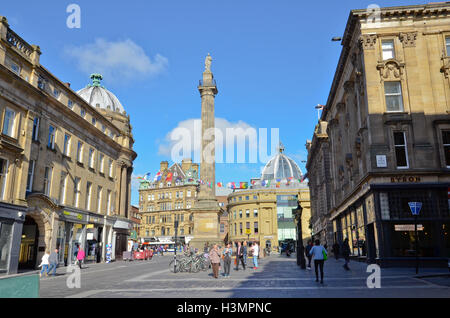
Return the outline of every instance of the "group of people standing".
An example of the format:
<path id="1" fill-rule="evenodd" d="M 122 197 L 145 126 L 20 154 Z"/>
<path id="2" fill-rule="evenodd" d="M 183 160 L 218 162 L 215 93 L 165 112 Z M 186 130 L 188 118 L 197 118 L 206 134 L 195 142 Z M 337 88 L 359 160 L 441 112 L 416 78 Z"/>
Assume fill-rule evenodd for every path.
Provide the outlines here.
<path id="1" fill-rule="evenodd" d="M 211 263 L 214 278 L 218 278 L 221 258 L 223 260 L 224 268 L 224 277 L 229 277 L 230 275 L 231 264 L 233 256 L 235 253 L 235 270 L 238 271 L 239 269 L 239 264 L 241 263 L 244 270 L 246 269 L 247 264 L 248 252 L 247 243 L 245 240 L 242 244 L 238 242 L 234 253 L 233 248 L 231 243 L 229 243 L 223 248 L 219 248 L 217 244 L 214 244 L 212 248 L 209 252 L 209 256 Z M 253 260 L 253 269 L 258 269 L 259 246 L 255 241 L 250 248 L 252 254 Z"/>
<path id="2" fill-rule="evenodd" d="M 310 240 L 305 250 L 305 255 L 308 260 L 308 264 L 307 268 L 311 271 L 311 262 L 314 261 L 315 272 L 316 278 L 316 282 L 319 282 L 319 270 L 320 272 L 320 283 L 323 284 L 324 270 L 324 262 L 328 259 L 327 245 L 321 245 L 320 240 L 315 240 L 314 245 Z M 350 260 L 350 250 L 348 238 L 346 238 L 343 242 L 341 246 L 336 242 L 332 247 L 332 251 L 337 261 L 339 259 L 339 255 L 342 255 L 345 261 L 343 266 L 346 270 L 350 270 L 348 265 Z"/>

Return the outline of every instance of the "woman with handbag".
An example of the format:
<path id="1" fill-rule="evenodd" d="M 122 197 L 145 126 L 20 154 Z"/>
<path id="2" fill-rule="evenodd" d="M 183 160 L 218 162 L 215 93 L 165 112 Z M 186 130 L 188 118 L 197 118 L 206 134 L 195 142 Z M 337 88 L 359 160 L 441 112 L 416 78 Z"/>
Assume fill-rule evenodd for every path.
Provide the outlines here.
<path id="1" fill-rule="evenodd" d="M 323 280 L 324 272 L 323 270 L 324 266 L 324 262 L 327 258 L 327 252 L 325 248 L 321 245 L 319 240 L 315 240 L 315 246 L 311 248 L 310 255 L 311 255 L 314 262 L 316 278 L 316 282 L 317 282 L 319 281 L 318 276 L 319 278 L 318 272 L 319 267 L 320 269 L 321 279 L 320 283 L 323 284 Z"/>

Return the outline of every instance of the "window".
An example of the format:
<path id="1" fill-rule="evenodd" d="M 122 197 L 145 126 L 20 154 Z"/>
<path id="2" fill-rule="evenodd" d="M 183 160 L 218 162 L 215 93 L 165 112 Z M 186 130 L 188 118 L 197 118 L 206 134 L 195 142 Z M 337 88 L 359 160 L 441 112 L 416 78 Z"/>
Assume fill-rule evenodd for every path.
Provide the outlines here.
<path id="1" fill-rule="evenodd" d="M 89 166 L 90 168 L 94 168 L 94 150 L 95 149 L 91 148 L 89 150 Z"/>
<path id="2" fill-rule="evenodd" d="M 20 75 L 21 69 L 21 67 L 17 64 L 13 62 L 11 62 L 11 70 L 18 75 Z"/>
<path id="3" fill-rule="evenodd" d="M 71 136 L 67 134 L 65 134 L 64 137 L 63 154 L 67 156 L 70 156 L 70 142 Z"/>
<path id="4" fill-rule="evenodd" d="M 258 209 L 254 209 L 254 217 L 258 217 Z"/>
<path id="5" fill-rule="evenodd" d="M 235 222 L 234 227 L 234 234 L 237 235 L 237 225 Z"/>
<path id="6" fill-rule="evenodd" d="M 40 118 L 36 117 L 35 117 L 33 121 L 33 125 L 32 138 L 33 141 L 38 141 L 39 134 L 39 130 Z"/>
<path id="7" fill-rule="evenodd" d="M 246 222 L 246 229 L 250 229 L 250 222 Z"/>
<path id="8" fill-rule="evenodd" d="M 0 158 L 0 200 L 4 198 L 6 182 L 7 175 L 8 169 L 8 161 L 5 159 Z"/>
<path id="9" fill-rule="evenodd" d="M 384 87 L 385 85 L 385 90 L 386 106 L 387 112 L 402 112 L 403 110 L 403 103 L 402 96 L 401 83 L 399 82 L 385 82 Z"/>
<path id="10" fill-rule="evenodd" d="M 32 192 L 33 182 L 34 176 L 35 164 L 35 160 L 30 160 L 29 165 L 28 173 L 27 184 L 27 188 L 26 188 L 28 192 Z"/>
<path id="11" fill-rule="evenodd" d="M 249 218 L 250 216 L 250 210 L 246 210 L 246 218 Z"/>
<path id="12" fill-rule="evenodd" d="M 38 85 L 37 83 L 39 89 L 44 90 L 45 88 L 45 84 L 46 80 L 43 77 L 39 76 L 38 81 Z"/>
<path id="13" fill-rule="evenodd" d="M 253 198 L 255 200 L 257 200 L 257 195 L 254 195 Z"/>
<path id="14" fill-rule="evenodd" d="M 450 36 L 446 37 L 446 48 L 447 56 L 450 56 Z"/>
<path id="15" fill-rule="evenodd" d="M 448 168 L 450 168 L 450 130 L 445 130 L 447 131 L 442 131 L 442 134 L 444 151 L 446 166 Z"/>
<path id="16" fill-rule="evenodd" d="M 113 162 L 110 158 L 108 164 L 109 176 L 110 177 L 112 178 L 113 176 Z"/>
<path id="17" fill-rule="evenodd" d="M 395 58 L 394 40 L 385 40 L 383 41 L 382 42 L 382 56 L 383 60 L 386 60 Z"/>
<path id="18" fill-rule="evenodd" d="M 56 129 L 51 124 L 49 127 L 48 143 L 47 147 L 53 150 L 54 150 L 55 146 L 55 139 Z"/>
<path id="19" fill-rule="evenodd" d="M 247 196 L 246 195 L 245 200 L 249 200 L 249 196 Z"/>
<path id="20" fill-rule="evenodd" d="M 51 185 L 52 171 L 52 167 L 45 167 L 44 178 L 44 193 L 45 195 L 50 196 L 51 190 Z"/>
<path id="21" fill-rule="evenodd" d="M 60 188 L 59 203 L 62 205 L 66 204 L 65 203 L 66 185 L 67 181 L 67 173 L 65 172 L 61 172 Z"/>
<path id="22" fill-rule="evenodd" d="M 104 173 L 104 156 L 105 155 L 101 154 L 99 156 L 99 169 L 98 169 L 100 173 Z"/>
<path id="23" fill-rule="evenodd" d="M 259 233 L 258 224 L 258 222 L 254 222 L 254 232 L 255 234 Z"/>
<path id="24" fill-rule="evenodd" d="M 97 121 L 95 117 L 92 117 L 92 125 L 94 125 L 95 126 Z"/>
<path id="25" fill-rule="evenodd" d="M 184 228 L 180 229 L 180 235 L 184 235 L 184 229 L 182 229 Z"/>
<path id="26" fill-rule="evenodd" d="M 97 213 L 101 214 L 101 208 L 102 194 L 103 188 L 100 186 L 98 186 L 97 197 Z"/>
<path id="27" fill-rule="evenodd" d="M 404 132 L 394 132 L 394 136 L 395 152 L 397 168 L 402 169 L 407 168 L 409 167 L 408 162 L 407 148 L 406 137 Z"/>
<path id="28" fill-rule="evenodd" d="M 14 138 L 15 136 L 14 132 L 15 128 L 15 122 L 16 114 L 13 110 L 6 108 L 4 118 L 2 133 L 9 136 Z"/>
<path id="29" fill-rule="evenodd" d="M 241 222 L 240 224 L 240 233 L 242 236 L 243 232 L 243 226 Z"/>
<path id="30" fill-rule="evenodd" d="M 224 233 L 225 231 L 225 224 L 224 223 L 220 223 L 220 233 Z"/>
<path id="31" fill-rule="evenodd" d="M 80 188 L 80 182 L 81 182 L 80 178 L 76 177 L 74 181 L 74 189 L 73 206 L 78 208 L 79 206 Z"/>
<path id="32" fill-rule="evenodd" d="M 86 210 L 90 210 L 91 206 L 91 196 L 92 184 L 91 182 L 87 182 L 86 189 L 86 206 L 85 204 Z"/>
<path id="33" fill-rule="evenodd" d="M 108 190 L 107 193 L 107 215 L 111 215 L 111 190 Z"/>
<path id="34" fill-rule="evenodd" d="M 61 91 L 55 88 L 53 90 L 53 96 L 57 99 L 60 97 Z"/>
<path id="35" fill-rule="evenodd" d="M 236 219 L 237 215 L 236 216 L 236 211 L 234 211 L 234 219 Z"/>
<path id="36" fill-rule="evenodd" d="M 240 210 L 239 213 L 239 217 L 242 218 L 242 210 Z"/>
<path id="37" fill-rule="evenodd" d="M 77 148 L 77 161 L 80 163 L 82 163 L 83 145 L 84 144 L 80 141 L 78 141 Z"/>
<path id="38" fill-rule="evenodd" d="M 185 192 L 181 191 L 179 195 L 180 195 L 180 198 L 183 198 L 183 193 Z M 189 195 L 188 197 L 190 197 Z"/>
<path id="39" fill-rule="evenodd" d="M 71 109 L 73 109 L 73 105 L 74 105 L 72 100 L 68 100 L 68 107 Z"/>
<path id="40" fill-rule="evenodd" d="M 101 126 L 101 130 L 104 134 L 106 129 L 106 128 L 104 124 L 102 124 Z"/>
<path id="41" fill-rule="evenodd" d="M 84 108 L 81 108 L 80 113 L 81 117 L 85 118 L 86 112 Z"/>

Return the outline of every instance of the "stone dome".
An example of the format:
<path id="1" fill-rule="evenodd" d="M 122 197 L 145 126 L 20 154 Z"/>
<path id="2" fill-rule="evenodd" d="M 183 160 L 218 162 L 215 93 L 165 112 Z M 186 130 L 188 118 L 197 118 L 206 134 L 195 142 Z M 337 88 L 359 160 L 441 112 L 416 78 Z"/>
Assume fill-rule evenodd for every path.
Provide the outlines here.
<path id="1" fill-rule="evenodd" d="M 266 181 L 273 180 L 282 179 L 280 180 L 292 178 L 295 180 L 302 179 L 303 175 L 301 170 L 294 160 L 283 154 L 285 148 L 280 144 L 279 153 L 275 156 L 267 163 L 262 172 L 261 179 Z"/>
<path id="2" fill-rule="evenodd" d="M 125 111 L 122 105 L 116 96 L 104 87 L 100 85 L 100 81 L 103 79 L 101 74 L 92 74 L 90 78 L 92 79 L 92 83 L 77 92 L 82 98 L 94 108 L 98 107 L 107 110 L 123 113 Z"/>

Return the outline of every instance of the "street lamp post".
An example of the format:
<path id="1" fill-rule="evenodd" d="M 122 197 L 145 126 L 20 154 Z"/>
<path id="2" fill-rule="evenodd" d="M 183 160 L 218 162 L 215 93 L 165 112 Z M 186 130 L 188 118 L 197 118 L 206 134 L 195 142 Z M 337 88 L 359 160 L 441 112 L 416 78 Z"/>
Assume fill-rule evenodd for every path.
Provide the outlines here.
<path id="1" fill-rule="evenodd" d="M 177 271 L 177 257 L 176 259 L 177 253 L 177 236 L 178 224 L 178 220 L 175 220 L 174 224 L 175 232 L 175 241 L 174 258 L 174 273 L 178 272 Z"/>
<path id="2" fill-rule="evenodd" d="M 305 259 L 303 243 L 302 230 L 302 225 L 301 218 L 303 209 L 299 200 L 298 204 L 298 208 L 293 209 L 293 213 L 297 222 L 297 265 L 301 267 L 301 269 L 306 269 L 306 263 Z"/>

